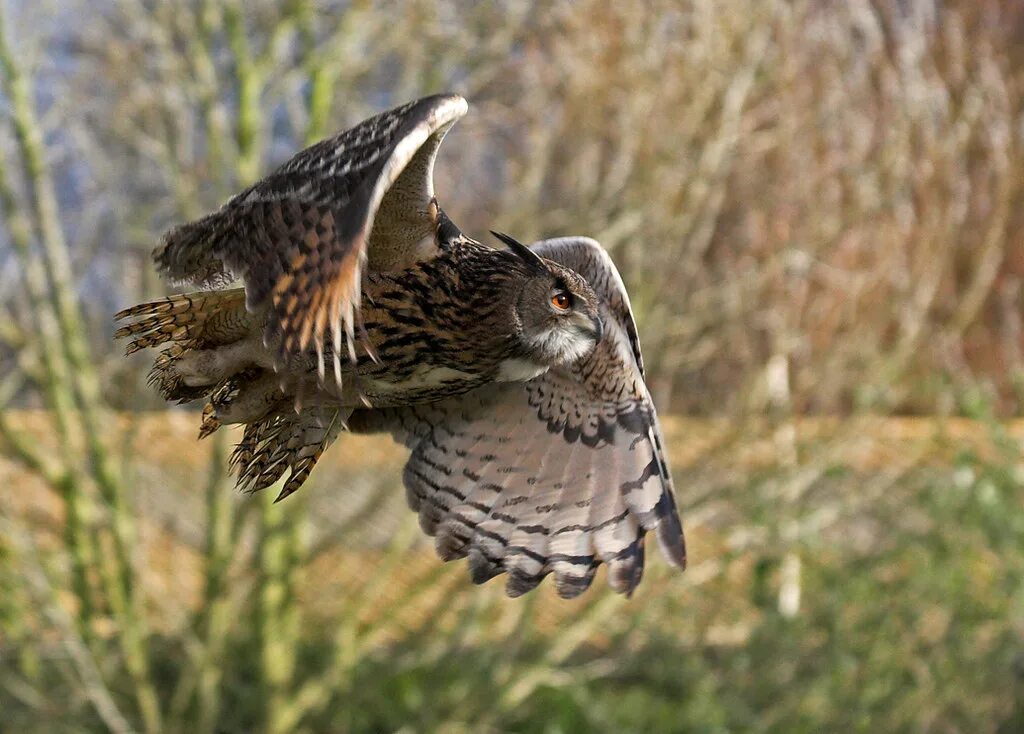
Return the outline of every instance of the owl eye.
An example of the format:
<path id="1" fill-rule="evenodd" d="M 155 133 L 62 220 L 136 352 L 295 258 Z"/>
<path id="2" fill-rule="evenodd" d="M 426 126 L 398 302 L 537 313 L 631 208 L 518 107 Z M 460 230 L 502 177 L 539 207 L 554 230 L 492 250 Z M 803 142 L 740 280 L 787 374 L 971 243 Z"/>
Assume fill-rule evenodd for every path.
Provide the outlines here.
<path id="1" fill-rule="evenodd" d="M 552 306 L 559 310 L 568 310 L 571 304 L 571 298 L 566 292 L 558 290 L 554 292 L 551 297 L 551 302 Z"/>

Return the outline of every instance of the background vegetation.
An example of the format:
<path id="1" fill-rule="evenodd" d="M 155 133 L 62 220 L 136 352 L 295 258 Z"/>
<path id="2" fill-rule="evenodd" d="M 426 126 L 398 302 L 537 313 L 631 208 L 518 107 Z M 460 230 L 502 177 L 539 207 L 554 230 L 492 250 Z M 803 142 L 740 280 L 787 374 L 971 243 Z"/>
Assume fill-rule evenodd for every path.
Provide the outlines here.
<path id="1" fill-rule="evenodd" d="M 24 2 L 0 2 L 0 662 L 0 726 L 18 731 L 1018 731 L 1024 729 L 1024 427 L 1024 268 L 1021 191 L 1024 181 L 1024 3 L 993 0 L 654 0 L 650 2 L 315 2 L 311 0 L 127 0 Z M 447 211 L 472 235 L 499 228 L 525 239 L 573 233 L 594 235 L 612 251 L 634 296 L 654 392 L 663 411 L 694 565 L 680 577 L 656 560 L 632 601 L 596 589 L 575 603 L 560 602 L 546 586 L 521 601 L 504 600 L 500 586 L 471 587 L 461 566 L 442 567 L 402 506 L 398 451 L 384 439 L 344 438 L 302 493 L 281 506 L 233 493 L 221 470 L 232 436 L 194 444 L 195 414 L 166 410 L 144 385 L 145 357 L 124 360 L 110 341 L 112 311 L 163 291 L 147 255 L 164 228 L 206 211 L 304 144 L 399 102 L 443 89 L 465 93 L 473 106 L 442 152 L 437 186 Z"/>

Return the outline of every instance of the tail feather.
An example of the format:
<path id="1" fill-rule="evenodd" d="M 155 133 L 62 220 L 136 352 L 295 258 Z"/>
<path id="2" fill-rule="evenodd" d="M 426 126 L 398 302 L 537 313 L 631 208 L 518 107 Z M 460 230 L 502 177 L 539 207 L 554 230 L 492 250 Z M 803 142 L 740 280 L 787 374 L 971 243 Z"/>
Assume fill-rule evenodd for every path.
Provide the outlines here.
<path id="1" fill-rule="evenodd" d="M 260 318 L 246 311 L 244 289 L 238 289 L 180 294 L 133 306 L 114 315 L 116 320 L 129 321 L 115 332 L 115 339 L 130 339 L 125 352 L 129 355 L 143 349 L 169 344 L 156 358 L 148 378 L 149 384 L 157 388 L 164 399 L 186 402 L 205 397 L 215 388 L 215 384 L 195 386 L 186 384 L 180 368 L 190 352 L 227 345 L 247 337 L 259 328 Z"/>
<path id="2" fill-rule="evenodd" d="M 230 473 L 234 474 L 240 484 L 242 476 L 246 474 L 251 463 L 262 440 L 262 435 L 273 419 L 269 418 L 261 421 L 256 421 L 246 424 L 242 439 L 235 447 L 228 461 Z"/>
<path id="3" fill-rule="evenodd" d="M 266 488 L 278 480 L 284 473 L 287 468 L 285 461 L 285 443 L 281 440 L 283 435 L 294 428 L 295 421 L 286 415 L 276 415 L 260 427 L 253 440 L 247 447 L 248 456 L 244 462 L 239 461 L 240 469 L 236 484 L 239 489 L 248 493 L 253 493 Z"/>
<path id="4" fill-rule="evenodd" d="M 245 291 L 240 289 L 179 294 L 128 308 L 115 314 L 115 320 L 133 319 L 114 333 L 115 339 L 132 338 L 126 348 L 127 356 L 142 349 L 170 342 L 195 342 L 189 345 L 197 347 L 228 343 L 248 335 L 253 326 L 245 310 Z"/>
<path id="5" fill-rule="evenodd" d="M 324 419 L 311 412 L 296 415 L 290 412 L 280 413 L 260 422 L 250 424 L 232 455 L 229 463 L 237 473 L 237 486 L 240 490 L 251 493 L 267 488 L 282 478 L 287 470 L 289 476 L 275 501 L 280 501 L 296 491 L 306 480 L 325 449 L 333 442 L 345 427 L 345 415 L 338 411 L 334 411 Z"/>
<path id="6" fill-rule="evenodd" d="M 202 414 L 199 437 L 204 439 L 225 424 L 246 424 L 244 436 L 228 460 L 239 489 L 249 492 L 260 491 L 288 475 L 277 501 L 293 493 L 305 482 L 327 446 L 335 440 L 350 412 L 328 409 L 291 410 L 291 402 L 301 403 L 304 386 L 301 379 L 292 387 L 282 375 L 257 366 L 259 342 L 254 339 L 265 330 L 266 313 L 248 313 L 244 289 L 180 294 L 127 308 L 114 317 L 126 322 L 114 335 L 128 340 L 127 354 L 146 348 L 165 345 L 154 361 L 148 380 L 165 399 L 186 402 L 202 398 L 209 400 Z"/>
<path id="7" fill-rule="evenodd" d="M 207 403 L 202 412 L 200 428 L 198 438 L 200 441 L 218 430 L 222 424 L 216 413 L 213 401 Z"/>
<path id="8" fill-rule="evenodd" d="M 288 447 L 291 452 L 289 463 L 291 471 L 288 479 L 274 502 L 279 502 L 299 489 L 309 476 L 325 449 L 335 440 L 340 432 L 345 429 L 345 422 L 336 410 L 326 426 L 318 426 L 311 430 L 307 429 L 300 437 L 293 437 Z"/>

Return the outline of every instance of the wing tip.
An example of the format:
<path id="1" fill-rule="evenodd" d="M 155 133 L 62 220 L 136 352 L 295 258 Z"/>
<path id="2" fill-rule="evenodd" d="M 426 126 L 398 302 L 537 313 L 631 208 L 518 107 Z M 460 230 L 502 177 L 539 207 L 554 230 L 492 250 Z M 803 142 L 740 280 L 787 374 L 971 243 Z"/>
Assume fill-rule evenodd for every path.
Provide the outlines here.
<path id="1" fill-rule="evenodd" d="M 503 570 L 500 564 L 489 558 L 486 555 L 480 548 L 474 546 L 469 549 L 468 556 L 468 562 L 471 580 L 475 585 L 480 585 L 501 574 Z"/>
<path id="2" fill-rule="evenodd" d="M 575 599 L 590 589 L 600 563 L 595 558 L 582 575 L 565 572 L 559 573 L 556 569 L 555 578 L 555 587 L 557 595 L 562 599 L 567 600 Z"/>
<path id="3" fill-rule="evenodd" d="M 659 546 L 665 559 L 681 572 L 687 569 L 687 557 L 685 537 L 678 517 L 674 517 L 674 522 L 668 522 L 662 521 L 657 528 L 657 537 Z"/>
<path id="4" fill-rule="evenodd" d="M 548 573 L 543 570 L 535 575 L 514 567 L 510 569 L 506 569 L 506 577 L 505 594 L 510 598 L 517 598 L 528 593 L 537 587 Z"/>
<path id="5" fill-rule="evenodd" d="M 468 113 L 469 105 L 467 100 L 460 94 L 448 92 L 428 96 L 412 102 L 412 107 L 410 112 L 412 119 L 410 124 L 419 126 L 425 123 L 428 129 L 427 136 L 435 134 L 441 131 L 446 131 L 460 119 Z"/>
<path id="6" fill-rule="evenodd" d="M 444 92 L 424 98 L 421 102 L 427 102 L 432 104 L 438 111 L 443 112 L 443 119 L 457 120 L 467 113 L 469 105 L 467 99 L 460 94 L 453 92 Z"/>

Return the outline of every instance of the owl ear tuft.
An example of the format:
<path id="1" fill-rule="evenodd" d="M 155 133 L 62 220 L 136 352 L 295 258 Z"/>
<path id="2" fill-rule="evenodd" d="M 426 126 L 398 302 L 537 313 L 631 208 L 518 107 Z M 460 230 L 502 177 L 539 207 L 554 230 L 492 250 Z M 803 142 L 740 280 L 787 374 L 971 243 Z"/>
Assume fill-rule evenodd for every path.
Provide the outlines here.
<path id="1" fill-rule="evenodd" d="M 529 267 L 537 267 L 547 271 L 547 269 L 541 257 L 527 246 L 517 240 L 509 235 L 491 230 L 491 234 L 503 243 Z"/>

